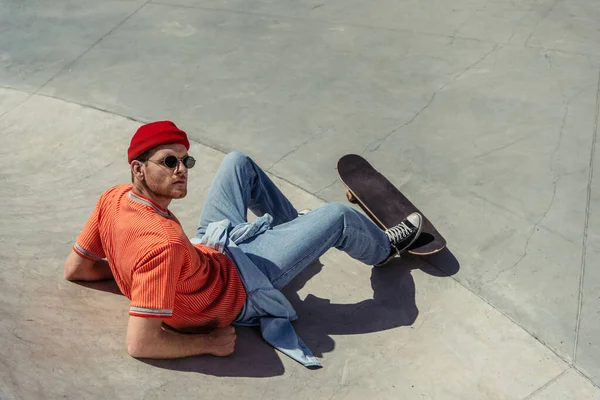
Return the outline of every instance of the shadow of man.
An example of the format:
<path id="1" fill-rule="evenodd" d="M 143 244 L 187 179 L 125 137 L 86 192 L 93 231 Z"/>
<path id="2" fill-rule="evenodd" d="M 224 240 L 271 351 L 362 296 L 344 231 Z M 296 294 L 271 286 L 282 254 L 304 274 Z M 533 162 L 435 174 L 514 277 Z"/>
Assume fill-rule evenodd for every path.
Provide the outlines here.
<path id="1" fill-rule="evenodd" d="M 323 353 L 332 351 L 336 345 L 330 335 L 339 335 L 362 334 L 383 331 L 413 324 L 419 313 L 415 298 L 415 286 L 411 271 L 417 268 L 432 276 L 447 277 L 458 272 L 459 264 L 450 251 L 446 250 L 427 257 L 419 257 L 407 255 L 390 263 L 383 267 L 373 267 L 370 279 L 373 297 L 354 304 L 336 304 L 327 299 L 320 298 L 312 294 L 307 295 L 303 301 L 298 293 L 309 280 L 321 271 L 324 265 L 317 261 L 300 273 L 283 291 L 301 317 L 295 324 L 295 329 L 316 356 L 322 357 Z"/>
<path id="2" fill-rule="evenodd" d="M 324 265 L 317 261 L 303 271 L 282 290 L 301 317 L 294 324 L 295 330 L 318 358 L 336 347 L 331 335 L 363 334 L 387 330 L 412 325 L 415 321 L 419 312 L 416 304 L 414 279 L 411 274 L 413 269 L 419 269 L 433 276 L 446 277 L 457 272 L 459 268 L 458 262 L 447 249 L 429 257 L 404 256 L 383 267 L 373 268 L 370 280 L 373 291 L 373 297 L 354 304 L 338 304 L 311 294 L 302 299 L 298 293 L 310 279 L 321 271 Z M 161 368 L 224 377 L 269 377 L 281 375 L 286 371 L 276 351 L 262 339 L 259 329 L 238 327 L 236 330 L 238 337 L 234 354 L 225 358 L 200 356 L 181 359 L 163 360 L 144 359 L 139 361 Z M 84 286 L 117 294 L 121 294 L 113 280 L 93 283 L 82 283 Z"/>
<path id="3" fill-rule="evenodd" d="M 323 264 L 316 262 L 307 268 L 288 285 L 283 291 L 301 317 L 294 325 L 297 332 L 317 357 L 322 357 L 323 353 L 332 351 L 335 347 L 335 343 L 330 335 L 361 334 L 392 329 L 397 327 L 410 325 L 417 319 L 418 311 L 415 301 L 415 289 L 414 282 L 406 261 L 400 260 L 392 263 L 388 266 L 372 269 L 370 281 L 373 292 L 373 297 L 354 304 L 339 304 L 333 303 L 328 299 L 320 298 L 312 294 L 307 295 L 303 301 L 297 293 L 313 277 L 322 270 Z"/>

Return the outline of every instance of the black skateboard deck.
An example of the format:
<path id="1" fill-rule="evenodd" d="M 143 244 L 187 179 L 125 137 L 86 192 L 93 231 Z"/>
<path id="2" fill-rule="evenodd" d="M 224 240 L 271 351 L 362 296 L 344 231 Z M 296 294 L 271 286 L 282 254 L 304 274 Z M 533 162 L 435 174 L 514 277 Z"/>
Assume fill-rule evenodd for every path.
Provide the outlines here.
<path id="1" fill-rule="evenodd" d="M 347 197 L 350 202 L 358 204 L 369 217 L 383 229 L 387 229 L 396 225 L 401 222 L 411 213 L 418 212 L 423 216 L 423 223 L 422 232 L 418 239 L 409 247 L 408 252 L 415 255 L 430 255 L 440 251 L 446 247 L 446 241 L 421 211 L 386 178 L 373 167 L 369 162 L 359 155 L 350 154 L 342 157 L 337 164 L 337 168 L 340 179 L 347 189 Z"/>

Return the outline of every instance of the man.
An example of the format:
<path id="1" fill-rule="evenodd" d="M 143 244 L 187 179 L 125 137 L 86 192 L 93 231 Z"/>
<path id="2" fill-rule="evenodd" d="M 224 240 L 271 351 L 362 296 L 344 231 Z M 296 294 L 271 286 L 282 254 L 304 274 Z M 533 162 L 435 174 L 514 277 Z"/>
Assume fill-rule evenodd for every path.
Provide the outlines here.
<path id="1" fill-rule="evenodd" d="M 197 162 L 188 154 L 189 144 L 186 133 L 169 121 L 158 121 L 141 126 L 132 138 L 127 152 L 133 183 L 115 186 L 102 194 L 91 216 L 85 225 L 64 265 L 65 279 L 90 281 L 114 278 L 123 294 L 130 299 L 129 320 L 126 341 L 129 355 L 141 358 L 174 358 L 205 354 L 227 356 L 233 352 L 236 339 L 234 325 L 260 325 L 264 338 L 274 346 L 306 366 L 320 366 L 289 323 L 298 317 L 279 289 L 333 246 L 368 265 L 383 264 L 404 251 L 420 235 L 422 218 L 417 212 L 393 229 L 383 231 L 364 215 L 345 205 L 331 203 L 300 216 L 290 202 L 250 158 L 238 152 L 227 155 L 217 172 L 206 199 L 195 238 L 189 241 L 176 218 L 168 209 L 171 200 L 186 197 L 188 172 Z M 254 223 L 247 223 L 248 208 L 260 218 Z M 206 333 L 193 334 L 200 328 Z"/>

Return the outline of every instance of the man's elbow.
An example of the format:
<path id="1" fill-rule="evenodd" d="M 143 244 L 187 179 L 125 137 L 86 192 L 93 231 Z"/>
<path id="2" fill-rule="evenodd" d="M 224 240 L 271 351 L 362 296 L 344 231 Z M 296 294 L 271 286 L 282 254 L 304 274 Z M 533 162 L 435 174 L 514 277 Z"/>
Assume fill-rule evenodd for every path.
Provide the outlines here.
<path id="1" fill-rule="evenodd" d="M 79 280 L 78 274 L 81 264 L 85 263 L 84 259 L 72 250 L 71 251 L 65 261 L 64 266 L 64 278 L 70 281 Z"/>
<path id="2" fill-rule="evenodd" d="M 148 357 L 144 354 L 143 350 L 143 347 L 138 344 L 139 343 L 134 343 L 128 342 L 127 345 L 127 351 L 130 356 L 134 358 L 144 358 Z"/>
<path id="3" fill-rule="evenodd" d="M 64 278 L 69 281 L 73 281 L 77 279 L 76 278 L 75 270 L 72 266 L 67 263 L 65 263 L 64 268 Z"/>
<path id="4" fill-rule="evenodd" d="M 126 343 L 127 345 L 127 351 L 130 356 L 136 358 L 149 358 L 150 356 L 147 351 L 148 347 L 138 338 L 132 337 L 127 337 Z"/>
<path id="5" fill-rule="evenodd" d="M 130 316 L 127 330 L 126 339 L 127 351 L 129 355 L 135 358 L 161 358 L 161 345 L 164 345 L 164 338 L 161 339 L 162 328 L 161 330 L 162 319 L 158 318 L 149 318 Z"/>
<path id="6" fill-rule="evenodd" d="M 156 358 L 155 350 L 155 346 L 151 343 L 152 335 L 147 335 L 143 336 L 137 335 L 127 335 L 126 341 L 127 349 L 128 354 L 132 357 L 137 358 Z"/>

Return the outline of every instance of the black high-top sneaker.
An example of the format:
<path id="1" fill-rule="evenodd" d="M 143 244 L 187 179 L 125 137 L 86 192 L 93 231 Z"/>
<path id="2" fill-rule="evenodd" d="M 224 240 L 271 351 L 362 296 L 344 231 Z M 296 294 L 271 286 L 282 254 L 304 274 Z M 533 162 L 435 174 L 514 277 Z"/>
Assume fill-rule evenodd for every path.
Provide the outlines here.
<path id="1" fill-rule="evenodd" d="M 384 231 L 390 242 L 391 252 L 387 258 L 374 266 L 381 266 L 387 263 L 411 246 L 421 233 L 423 216 L 416 212 L 409 215 L 407 218 L 397 225 Z"/>

